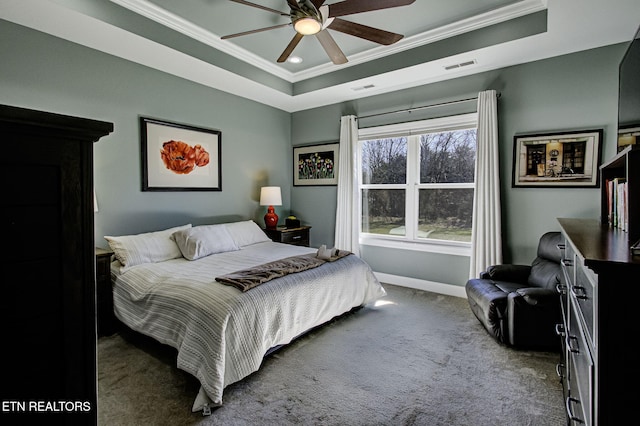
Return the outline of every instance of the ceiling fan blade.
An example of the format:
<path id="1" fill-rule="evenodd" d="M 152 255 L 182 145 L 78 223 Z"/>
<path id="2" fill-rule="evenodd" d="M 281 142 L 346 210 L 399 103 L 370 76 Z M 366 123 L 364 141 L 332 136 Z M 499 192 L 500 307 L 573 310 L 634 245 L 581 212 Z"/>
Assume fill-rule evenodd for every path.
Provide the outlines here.
<path id="1" fill-rule="evenodd" d="M 318 9 L 324 4 L 326 0 L 311 0 L 311 1 L 316 8 Z"/>
<path id="2" fill-rule="evenodd" d="M 343 64 L 347 62 L 347 58 L 346 57 L 328 31 L 323 30 L 315 35 L 327 54 L 334 64 Z"/>
<path id="3" fill-rule="evenodd" d="M 403 35 L 356 23 L 344 20 L 340 18 L 335 18 L 327 28 L 377 43 L 384 45 L 390 45 L 397 42 L 404 37 Z"/>
<path id="4" fill-rule="evenodd" d="M 288 6 L 289 4 L 290 9 L 294 11 L 299 9 L 299 6 L 297 1 L 295 0 L 287 0 Z"/>
<path id="5" fill-rule="evenodd" d="M 278 64 L 286 61 L 289 56 L 293 51 L 300 41 L 304 37 L 302 34 L 296 33 L 295 35 L 283 52 L 277 60 Z"/>
<path id="6" fill-rule="evenodd" d="M 273 9 L 257 4 L 244 0 L 230 0 L 230 1 L 249 6 L 257 8 L 284 16 L 289 16 L 289 14 L 278 10 Z"/>
<path id="7" fill-rule="evenodd" d="M 227 39 L 242 36 L 251 34 L 265 31 L 283 27 L 291 25 L 290 21 L 289 23 L 281 24 L 263 28 L 251 30 L 233 34 L 222 36 L 221 39 Z"/>
<path id="8" fill-rule="evenodd" d="M 372 11 L 391 8 L 408 5 L 414 3 L 415 0 L 347 0 L 329 5 L 329 17 L 335 17 Z"/>

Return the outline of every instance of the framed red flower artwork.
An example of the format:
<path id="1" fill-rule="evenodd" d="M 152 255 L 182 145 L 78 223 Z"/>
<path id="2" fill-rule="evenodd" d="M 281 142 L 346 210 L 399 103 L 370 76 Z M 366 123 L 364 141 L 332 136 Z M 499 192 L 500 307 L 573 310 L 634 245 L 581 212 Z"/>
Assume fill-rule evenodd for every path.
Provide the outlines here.
<path id="1" fill-rule="evenodd" d="M 142 172 L 142 191 L 221 191 L 221 131 L 146 117 L 140 117 Z"/>

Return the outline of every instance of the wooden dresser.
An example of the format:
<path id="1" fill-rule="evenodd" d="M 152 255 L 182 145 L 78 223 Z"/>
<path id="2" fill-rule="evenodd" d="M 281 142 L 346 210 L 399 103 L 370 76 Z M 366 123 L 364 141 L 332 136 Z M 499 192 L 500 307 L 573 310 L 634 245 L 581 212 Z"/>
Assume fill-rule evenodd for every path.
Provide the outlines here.
<path id="1" fill-rule="evenodd" d="M 640 256 L 632 256 L 629 249 L 629 234 L 595 220 L 579 219 L 558 219 L 563 234 L 563 269 L 567 286 L 561 290 L 563 322 L 558 328 L 558 332 L 563 338 L 563 358 L 558 370 L 563 383 L 568 421 L 569 425 L 610 425 L 627 424 L 626 419 L 633 416 L 631 408 L 637 403 L 639 393 L 635 385 L 640 379 L 638 356 L 633 349 L 638 338 L 640 301 L 634 293 L 640 284 Z"/>
<path id="2" fill-rule="evenodd" d="M 0 136 L 4 152 L 1 161 L 3 192 L 1 199 L 2 225 L 6 238 L 0 261 L 7 277 L 1 299 L 2 331 L 5 349 L 2 367 L 2 401 L 15 401 L 11 409 L 2 413 L 3 424 L 67 424 L 90 425 L 97 423 L 96 380 L 95 265 L 93 191 L 93 143 L 114 129 L 111 123 L 0 105 Z"/>

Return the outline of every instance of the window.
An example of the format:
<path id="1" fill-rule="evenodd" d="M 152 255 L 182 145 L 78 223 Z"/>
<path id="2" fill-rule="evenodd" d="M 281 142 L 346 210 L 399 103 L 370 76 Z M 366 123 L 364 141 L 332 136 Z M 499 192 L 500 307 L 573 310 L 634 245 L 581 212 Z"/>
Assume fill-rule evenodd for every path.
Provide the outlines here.
<path id="1" fill-rule="evenodd" d="M 358 152 L 361 222 L 360 231 L 365 243 L 374 240 L 390 242 L 445 244 L 469 247 L 471 236 L 476 148 L 477 114 L 463 115 L 388 126 L 360 129 Z"/>

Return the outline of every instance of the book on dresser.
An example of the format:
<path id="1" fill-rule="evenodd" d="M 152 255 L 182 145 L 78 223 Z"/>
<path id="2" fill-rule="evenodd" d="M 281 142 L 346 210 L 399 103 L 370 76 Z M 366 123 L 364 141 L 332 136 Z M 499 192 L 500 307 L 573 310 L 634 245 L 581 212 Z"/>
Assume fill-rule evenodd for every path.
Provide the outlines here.
<path id="1" fill-rule="evenodd" d="M 626 233 L 629 240 L 628 247 L 640 238 L 640 146 L 634 145 L 628 147 L 600 166 L 600 170 L 602 186 L 601 191 L 601 223 L 622 231 Z"/>
<path id="2" fill-rule="evenodd" d="M 610 226 L 619 228 L 625 230 L 628 224 L 627 221 L 627 188 L 626 179 L 621 177 L 618 177 L 606 180 L 607 213 L 608 223 Z"/>

